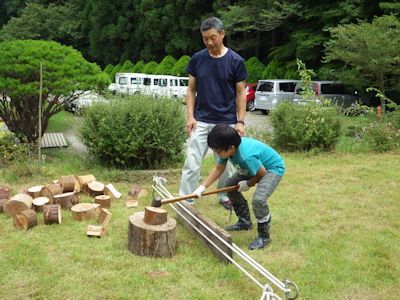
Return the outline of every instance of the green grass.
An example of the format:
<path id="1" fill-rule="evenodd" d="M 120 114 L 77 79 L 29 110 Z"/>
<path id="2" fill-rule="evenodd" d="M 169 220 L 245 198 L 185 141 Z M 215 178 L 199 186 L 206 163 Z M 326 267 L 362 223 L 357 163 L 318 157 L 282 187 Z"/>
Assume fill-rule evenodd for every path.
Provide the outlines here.
<path id="1" fill-rule="evenodd" d="M 47 157 L 44 166 L 27 165 L 0 169 L 0 185 L 9 185 L 16 191 L 30 186 L 47 183 L 63 175 L 73 174 L 77 175 L 94 174 L 98 180 L 107 183 L 112 182 L 124 195 L 123 199 L 112 202 L 112 217 L 107 235 L 101 239 L 91 239 L 85 236 L 87 222 L 73 221 L 69 211 L 63 211 L 63 224 L 48 226 L 43 224 L 43 214 L 38 214 L 38 225 L 26 232 L 16 229 L 8 216 L 0 213 L 0 299 L 146 299 L 155 298 L 178 299 L 258 299 L 262 291 L 233 265 L 224 265 L 214 258 L 206 247 L 179 224 L 177 228 L 177 251 L 173 259 L 159 259 L 136 256 L 127 250 L 127 237 L 128 217 L 151 203 L 151 194 L 134 209 L 126 209 L 125 204 L 127 192 L 134 183 L 151 190 L 152 172 L 121 171 L 99 167 L 86 158 L 66 150 L 58 149 L 45 152 Z M 400 291 L 400 264 L 398 257 L 400 250 L 400 193 L 398 171 L 400 167 L 400 156 L 392 154 L 326 154 L 315 156 L 295 154 L 283 154 L 287 164 L 287 173 L 276 191 L 269 200 L 273 218 L 271 230 L 272 243 L 267 249 L 249 252 L 246 248 L 256 235 L 256 230 L 233 233 L 233 241 L 281 280 L 288 278 L 299 284 L 302 299 L 396 299 Z M 197 209 L 222 227 L 235 221 L 234 216 L 229 222 L 229 213 L 219 206 L 215 197 L 210 196 L 196 202 Z M 163 174 L 169 181 L 168 187 L 171 192 L 177 192 L 180 175 L 178 170 Z M 213 165 L 213 160 L 210 156 L 204 163 L 203 177 Z M 81 202 L 93 201 L 90 198 L 80 195 Z M 244 194 L 251 200 L 253 189 Z M 168 207 L 169 215 L 175 218 L 175 213 Z"/>
<path id="2" fill-rule="evenodd" d="M 46 132 L 65 132 L 69 130 L 75 130 L 78 123 L 77 121 L 79 118 L 70 112 L 64 111 L 62 111 L 50 118 L 48 126 Z"/>

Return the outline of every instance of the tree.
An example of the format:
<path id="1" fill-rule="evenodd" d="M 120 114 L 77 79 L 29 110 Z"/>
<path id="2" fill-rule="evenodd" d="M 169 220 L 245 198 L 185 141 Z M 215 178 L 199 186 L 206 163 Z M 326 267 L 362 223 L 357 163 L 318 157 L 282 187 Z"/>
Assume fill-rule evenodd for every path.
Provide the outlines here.
<path id="1" fill-rule="evenodd" d="M 141 73 L 145 65 L 144 61 L 143 60 L 139 60 L 134 66 L 132 70 L 133 73 Z"/>
<path id="2" fill-rule="evenodd" d="M 34 142 L 38 137 L 38 109 L 40 85 L 40 63 L 43 67 L 42 118 L 42 133 L 46 130 L 50 117 L 62 110 L 65 104 L 72 102 L 82 91 L 94 89 L 105 89 L 109 83 L 107 75 L 95 64 L 87 62 L 78 51 L 70 47 L 63 46 L 56 42 L 27 40 L 15 40 L 0 43 L 0 92 L 2 96 L 0 100 L 0 116 L 11 130 L 24 140 L 28 142 Z"/>
<path id="3" fill-rule="evenodd" d="M 171 71 L 171 75 L 176 76 L 185 77 L 183 76 L 188 76 L 188 72 L 186 71 L 190 58 L 188 55 L 184 55 L 176 62 Z"/>
<path id="4" fill-rule="evenodd" d="M 155 74 L 155 69 L 156 71 L 158 64 L 154 61 L 152 61 L 146 64 L 145 65 L 142 71 L 143 73 L 148 74 Z"/>
<path id="5" fill-rule="evenodd" d="M 133 63 L 129 60 L 126 60 L 123 64 L 121 68 L 118 72 L 123 73 L 128 73 L 132 72 L 133 67 L 134 67 Z"/>
<path id="6" fill-rule="evenodd" d="M 256 57 L 251 57 L 250 59 L 245 62 L 246 67 L 248 75 L 248 77 L 247 82 L 252 83 L 258 83 L 256 82 L 260 79 L 262 79 L 263 72 L 265 67 Z"/>
<path id="7" fill-rule="evenodd" d="M 155 74 L 167 75 L 171 75 L 171 71 L 176 62 L 176 59 L 169 55 L 163 58 L 163 59 L 158 65 L 155 71 Z"/>
<path id="8" fill-rule="evenodd" d="M 367 87 L 372 86 L 377 87 L 384 94 L 390 90 L 395 90 L 400 88 L 400 58 L 399 54 L 400 36 L 400 21 L 394 15 L 375 17 L 372 23 L 362 22 L 358 24 L 352 24 L 339 26 L 330 30 L 332 38 L 326 43 L 325 62 L 330 62 L 339 61 L 345 64 L 343 67 L 344 71 L 351 71 L 359 86 Z M 384 107 L 384 102 L 381 101 L 382 107 Z"/>

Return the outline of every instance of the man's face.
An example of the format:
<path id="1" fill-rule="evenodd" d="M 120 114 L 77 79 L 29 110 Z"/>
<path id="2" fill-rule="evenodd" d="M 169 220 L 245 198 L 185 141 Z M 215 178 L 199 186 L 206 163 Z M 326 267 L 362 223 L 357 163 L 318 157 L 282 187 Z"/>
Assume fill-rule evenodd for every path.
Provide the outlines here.
<path id="1" fill-rule="evenodd" d="M 202 38 L 205 45 L 210 51 L 214 51 L 220 49 L 221 46 L 223 42 L 224 36 L 225 34 L 223 29 L 220 33 L 215 29 L 213 28 L 208 30 L 201 33 L 202 34 Z"/>

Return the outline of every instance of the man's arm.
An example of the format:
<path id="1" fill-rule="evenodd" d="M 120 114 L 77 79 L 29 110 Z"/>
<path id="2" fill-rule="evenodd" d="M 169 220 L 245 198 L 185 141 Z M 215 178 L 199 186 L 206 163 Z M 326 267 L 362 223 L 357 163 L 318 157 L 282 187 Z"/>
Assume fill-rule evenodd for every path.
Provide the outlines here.
<path id="1" fill-rule="evenodd" d="M 246 96 L 245 85 L 245 81 L 241 81 L 236 83 L 236 102 L 237 120 L 243 122 L 244 120 L 246 109 Z M 243 136 L 244 132 L 244 123 L 237 122 L 235 128 L 236 130 L 240 136 Z"/>
<path id="2" fill-rule="evenodd" d="M 189 81 L 186 96 L 186 104 L 187 116 L 186 127 L 188 135 L 190 135 L 192 130 L 195 126 L 196 125 L 196 121 L 194 117 L 194 110 L 196 98 L 196 79 L 193 75 L 189 75 Z"/>

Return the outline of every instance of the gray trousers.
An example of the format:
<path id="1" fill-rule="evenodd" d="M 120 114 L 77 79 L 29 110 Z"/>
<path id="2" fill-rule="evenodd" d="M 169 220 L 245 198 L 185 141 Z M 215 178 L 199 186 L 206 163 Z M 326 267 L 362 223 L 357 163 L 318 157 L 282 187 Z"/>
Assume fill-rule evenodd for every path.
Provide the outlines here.
<path id="1" fill-rule="evenodd" d="M 267 172 L 256 185 L 256 189 L 254 193 L 252 201 L 253 211 L 254 214 L 258 223 L 262 223 L 270 221 L 271 216 L 268 204 L 268 200 L 270 196 L 274 191 L 278 185 L 282 177 L 278 175 L 271 172 Z M 226 186 L 237 185 L 238 181 L 246 180 L 250 179 L 252 176 L 238 172 L 226 180 Z M 244 199 L 243 194 L 237 191 L 233 191 L 228 193 L 232 202 L 239 202 Z"/>

